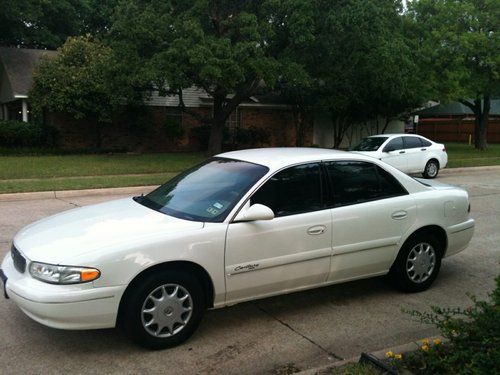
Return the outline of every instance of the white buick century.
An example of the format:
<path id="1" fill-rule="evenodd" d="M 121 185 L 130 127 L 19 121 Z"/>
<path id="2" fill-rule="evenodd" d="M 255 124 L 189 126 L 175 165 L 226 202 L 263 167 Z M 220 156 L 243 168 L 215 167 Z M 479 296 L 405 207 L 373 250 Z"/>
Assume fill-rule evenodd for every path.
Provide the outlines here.
<path id="1" fill-rule="evenodd" d="M 408 292 L 418 292 L 427 289 L 438 275 L 442 258 L 456 254 L 467 246 L 473 234 L 474 220 L 469 217 L 470 206 L 467 192 L 459 188 L 412 178 L 383 162 L 367 156 L 338 151 L 309 148 L 272 148 L 230 152 L 219 155 L 185 172 L 148 194 L 75 209 L 41 220 L 22 229 L 14 238 L 11 250 L 1 265 L 5 293 L 31 318 L 50 327 L 66 329 L 90 329 L 120 326 L 138 343 L 148 348 L 163 348 L 181 343 L 194 332 L 206 308 L 217 308 L 245 301 L 363 278 L 388 274 L 389 278 L 398 289 Z"/>

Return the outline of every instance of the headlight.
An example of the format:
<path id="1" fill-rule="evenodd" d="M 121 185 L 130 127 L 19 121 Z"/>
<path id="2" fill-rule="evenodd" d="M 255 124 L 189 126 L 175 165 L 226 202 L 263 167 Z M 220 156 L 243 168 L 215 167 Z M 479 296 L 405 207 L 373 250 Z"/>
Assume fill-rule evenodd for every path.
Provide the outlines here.
<path id="1" fill-rule="evenodd" d="M 61 266 L 35 262 L 31 262 L 29 268 L 31 276 L 41 281 L 54 284 L 73 284 L 89 282 L 95 280 L 100 277 L 100 271 L 96 269 L 92 268 L 68 266 Z"/>

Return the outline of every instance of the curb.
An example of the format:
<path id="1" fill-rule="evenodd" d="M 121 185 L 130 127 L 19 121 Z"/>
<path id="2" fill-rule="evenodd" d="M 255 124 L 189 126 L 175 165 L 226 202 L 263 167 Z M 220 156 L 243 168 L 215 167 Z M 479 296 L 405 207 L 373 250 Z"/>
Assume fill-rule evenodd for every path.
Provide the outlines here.
<path id="1" fill-rule="evenodd" d="M 368 353 L 382 360 L 386 358 L 386 353 L 390 351 L 396 354 L 399 353 L 403 354 L 414 351 L 420 348 L 423 342 L 423 339 L 416 341 L 375 351 L 370 352 Z M 342 360 L 326 365 L 320 366 L 315 368 L 305 369 L 295 374 L 299 375 L 315 375 L 323 373 L 327 374 L 331 370 L 338 368 L 351 363 L 359 363 L 360 355 L 347 359 Z M 433 341 L 434 339 L 438 339 L 442 341 L 446 340 L 441 336 L 438 335 L 427 338 L 429 341 Z"/>
<path id="2" fill-rule="evenodd" d="M 496 170 L 500 171 L 500 166 L 496 165 L 492 165 L 494 166 L 486 166 L 470 167 L 448 168 L 443 169 L 439 171 L 439 175 L 446 174 L 466 172 L 470 173 L 487 171 L 496 171 Z"/>
<path id="3" fill-rule="evenodd" d="M 151 186 L 139 186 L 129 187 L 109 188 L 93 189 L 73 190 L 51 191 L 16 193 L 12 193 L 0 194 L 0 202 L 35 200 L 52 199 L 76 197 L 95 196 L 120 195 L 138 195 L 142 193 L 148 193 L 159 185 L 153 185 Z"/>

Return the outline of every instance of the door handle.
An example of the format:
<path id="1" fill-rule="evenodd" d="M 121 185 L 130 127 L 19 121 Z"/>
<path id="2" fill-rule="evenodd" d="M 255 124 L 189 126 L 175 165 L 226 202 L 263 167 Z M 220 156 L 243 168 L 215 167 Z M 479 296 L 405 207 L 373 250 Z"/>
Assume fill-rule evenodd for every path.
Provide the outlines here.
<path id="1" fill-rule="evenodd" d="M 426 151 L 426 148 L 422 148 L 421 151 Z"/>
<path id="2" fill-rule="evenodd" d="M 393 219 L 398 220 L 405 219 L 407 216 L 407 212 L 403 210 L 402 211 L 398 211 L 394 212 L 391 216 Z"/>
<path id="3" fill-rule="evenodd" d="M 310 235 L 319 235 L 324 233 L 326 229 L 327 228 L 323 225 L 317 225 L 319 226 L 315 226 L 308 228 L 307 233 Z"/>
<path id="4" fill-rule="evenodd" d="M 403 151 L 400 151 L 399 154 L 404 154 L 405 153 L 404 149 Z"/>

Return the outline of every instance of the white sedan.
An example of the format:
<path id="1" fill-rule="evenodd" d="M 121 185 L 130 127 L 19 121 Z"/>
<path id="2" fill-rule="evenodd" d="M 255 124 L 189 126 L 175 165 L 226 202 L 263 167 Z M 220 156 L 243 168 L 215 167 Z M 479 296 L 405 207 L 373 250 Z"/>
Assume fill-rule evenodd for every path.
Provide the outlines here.
<path id="1" fill-rule="evenodd" d="M 181 343 L 194 332 L 206 308 L 218 308 L 245 301 L 348 281 L 388 274 L 396 288 L 408 292 L 418 292 L 427 289 L 437 277 L 443 257 L 451 256 L 466 248 L 473 234 L 474 220 L 469 217 L 470 206 L 467 191 L 451 186 L 419 181 L 376 159 L 341 151 L 301 148 L 272 148 L 230 152 L 219 155 L 185 172 L 148 194 L 70 210 L 39 221 L 24 228 L 13 239 L 12 247 L 1 266 L 6 294 L 30 317 L 47 326 L 65 329 L 91 329 L 121 326 L 137 343 L 150 348 L 164 348 Z"/>
<path id="2" fill-rule="evenodd" d="M 357 146 L 353 148 L 353 152 L 359 153 L 376 158 L 385 162 L 408 174 L 413 173 L 420 173 L 426 178 L 435 178 L 438 174 L 439 170 L 445 168 L 448 161 L 448 158 L 445 146 L 418 135 L 398 134 L 383 134 L 368 137 L 363 139 Z"/>

